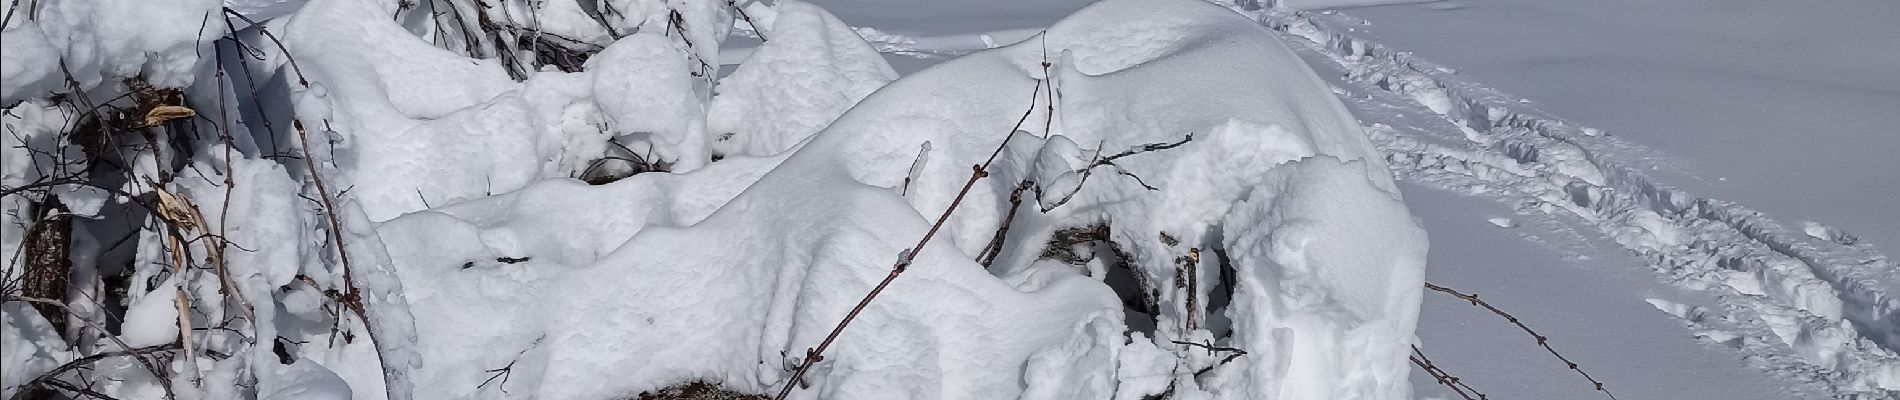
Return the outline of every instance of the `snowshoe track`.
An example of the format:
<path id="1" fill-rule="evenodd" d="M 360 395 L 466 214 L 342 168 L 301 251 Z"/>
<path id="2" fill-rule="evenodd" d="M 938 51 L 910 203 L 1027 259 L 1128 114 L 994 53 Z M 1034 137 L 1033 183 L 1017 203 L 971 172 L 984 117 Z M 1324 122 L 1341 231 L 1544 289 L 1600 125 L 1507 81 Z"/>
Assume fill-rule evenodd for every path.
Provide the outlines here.
<path id="1" fill-rule="evenodd" d="M 1582 221 L 1647 260 L 1660 277 L 1677 287 L 1709 293 L 1719 299 L 1722 309 L 1676 313 L 1701 335 L 1738 349 L 1756 366 L 1799 380 L 1837 399 L 1900 399 L 1900 300 L 1893 296 L 1900 287 L 1900 264 L 1867 245 L 1805 233 L 1736 203 L 1699 196 L 1659 182 L 1640 171 L 1671 166 L 1645 149 L 1537 110 L 1512 96 L 1456 76 L 1448 69 L 1367 39 L 1371 36 L 1350 28 L 1364 21 L 1333 12 L 1305 12 L 1267 8 L 1243 11 L 1285 36 L 1296 48 L 1330 62 L 1342 88 L 1341 97 L 1363 117 L 1368 132 L 1399 176 L 1450 189 L 1482 188 L 1502 199 L 1519 201 L 1529 210 Z"/>

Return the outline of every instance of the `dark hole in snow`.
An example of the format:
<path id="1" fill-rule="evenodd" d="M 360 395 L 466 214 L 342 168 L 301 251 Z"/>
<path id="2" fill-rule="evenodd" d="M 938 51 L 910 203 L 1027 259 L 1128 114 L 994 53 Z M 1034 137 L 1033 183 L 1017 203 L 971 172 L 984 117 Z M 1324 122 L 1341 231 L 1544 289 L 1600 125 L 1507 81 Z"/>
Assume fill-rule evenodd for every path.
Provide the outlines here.
<path id="1" fill-rule="evenodd" d="M 1039 255 L 1040 259 L 1050 259 L 1073 265 L 1084 266 L 1091 262 L 1100 262 L 1104 267 L 1103 282 L 1113 290 L 1124 305 L 1125 318 L 1128 331 L 1152 334 L 1156 326 L 1155 316 L 1158 306 L 1159 294 L 1153 285 L 1145 276 L 1138 273 L 1129 262 L 1130 256 L 1111 239 L 1110 230 L 1106 224 L 1062 229 L 1055 232 Z"/>
<path id="2" fill-rule="evenodd" d="M 578 178 L 592 185 L 601 185 L 614 182 L 636 174 L 651 172 L 670 172 L 674 162 L 657 158 L 652 143 L 646 140 L 653 135 L 645 132 L 626 135 L 608 141 L 610 148 L 600 158 L 589 163 L 587 167 L 579 173 Z M 634 144 L 630 146 L 622 142 Z M 636 151 L 636 146 L 642 150 Z"/>
<path id="3" fill-rule="evenodd" d="M 762 395 L 744 393 L 727 389 L 716 384 L 703 381 L 694 381 L 673 385 L 652 391 L 639 393 L 638 397 L 626 400 L 763 400 L 769 397 Z"/>
<path id="4" fill-rule="evenodd" d="M 1155 305 L 1148 300 L 1159 297 L 1150 284 L 1143 278 L 1137 274 L 1117 251 L 1106 251 L 1097 253 L 1107 267 L 1103 282 L 1113 289 L 1124 306 L 1125 320 L 1129 331 L 1152 335 L 1156 328 Z M 1104 245 L 1099 245 L 1095 247 L 1111 247 Z"/>
<path id="5" fill-rule="evenodd" d="M 1224 248 L 1215 247 L 1211 249 L 1218 263 L 1218 273 L 1217 286 L 1208 291 L 1208 302 L 1206 310 L 1206 324 L 1205 328 L 1218 338 L 1226 337 L 1231 334 L 1232 322 L 1226 311 L 1232 300 L 1237 282 L 1234 267 Z"/>
<path id="6" fill-rule="evenodd" d="M 296 351 L 292 348 L 302 343 L 292 341 L 279 335 L 274 341 L 273 346 L 273 351 L 278 358 L 281 364 L 286 365 L 291 365 L 297 360 Z"/>
<path id="7" fill-rule="evenodd" d="M 1224 239 L 1223 228 L 1217 225 L 1208 228 L 1201 242 L 1204 249 L 1208 249 L 1204 254 L 1203 262 L 1214 261 L 1215 267 L 1212 272 L 1204 268 L 1205 273 L 1210 273 L 1216 276 L 1202 276 L 1203 285 L 1210 283 L 1216 285 L 1207 290 L 1207 299 L 1205 309 L 1205 323 L 1202 328 L 1208 330 L 1217 338 L 1224 338 L 1231 334 L 1232 322 L 1225 311 L 1232 302 L 1237 282 L 1237 274 L 1231 259 L 1223 245 Z M 1205 255 L 1212 255 L 1211 260 Z"/>

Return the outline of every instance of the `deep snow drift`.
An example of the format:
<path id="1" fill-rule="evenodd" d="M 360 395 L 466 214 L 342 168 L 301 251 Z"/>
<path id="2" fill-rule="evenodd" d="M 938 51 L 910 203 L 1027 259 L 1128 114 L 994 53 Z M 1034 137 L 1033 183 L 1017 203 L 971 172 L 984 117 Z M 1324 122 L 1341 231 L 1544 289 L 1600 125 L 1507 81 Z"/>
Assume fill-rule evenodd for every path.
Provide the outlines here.
<path id="1" fill-rule="evenodd" d="M 8 197 L 6 250 L 37 248 L 22 236 L 41 203 L 60 198 L 82 222 L 74 252 L 78 289 L 64 298 L 76 318 L 118 328 L 114 333 L 70 323 L 61 332 L 22 302 L 8 302 L 2 317 L 6 395 L 61 363 L 133 347 L 140 357 L 105 356 L 87 373 L 50 376 L 122 398 L 449 398 L 620 398 L 695 379 L 749 393 L 788 385 L 789 372 L 950 206 L 957 209 L 904 273 L 857 317 L 793 395 L 798 398 L 1079 398 L 1384 399 L 1409 397 L 1408 362 L 1420 298 L 1426 239 L 1399 197 L 1384 158 L 1326 85 L 1267 28 L 1221 7 L 1190 0 L 1100 2 L 1019 43 L 958 58 L 901 79 L 850 27 L 816 6 L 793 1 L 746 5 L 743 17 L 716 1 L 506 2 L 485 10 L 457 2 L 406 5 L 366 0 L 315 0 L 299 6 L 261 3 L 230 13 L 268 19 L 255 25 L 195 2 L 204 32 L 148 38 L 175 62 L 100 61 L 102 76 L 174 87 L 198 120 L 157 120 L 123 157 L 130 178 L 57 185 Z M 46 41 L 33 59 L 14 56 L 15 37 L 57 38 L 75 22 L 39 18 L 7 26 L 6 101 L 27 100 L 6 113 L 8 188 L 72 176 L 40 167 L 85 154 L 69 133 L 88 110 L 62 99 L 159 98 L 161 92 L 101 78 L 67 84 L 50 62 L 76 57 L 77 41 Z M 766 40 L 725 77 L 716 77 L 719 42 L 733 27 Z M 131 232 L 132 253 L 97 258 L 96 253 L 109 229 Z M 150 198 L 156 198 L 163 223 L 125 222 Z M 119 306 L 103 288 L 115 273 L 133 283 Z M 994 157 L 984 177 L 961 195 L 972 166 Z M 487 30 L 491 25 L 532 21 L 534 33 Z M 7 259 L 8 281 L 22 280 L 24 262 Z M 592 54 L 582 63 L 559 58 L 563 50 Z M 88 23 L 122 18 L 97 8 Z M 537 43 L 534 51 L 510 51 L 513 40 Z M 144 198 L 67 188 L 95 186 Z"/>

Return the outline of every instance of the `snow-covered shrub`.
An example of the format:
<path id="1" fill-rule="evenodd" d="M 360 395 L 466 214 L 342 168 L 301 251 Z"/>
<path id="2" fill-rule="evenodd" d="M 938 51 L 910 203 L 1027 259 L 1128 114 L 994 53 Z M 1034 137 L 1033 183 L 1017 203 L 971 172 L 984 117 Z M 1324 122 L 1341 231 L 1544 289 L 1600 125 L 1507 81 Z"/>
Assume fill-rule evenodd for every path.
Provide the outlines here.
<path id="1" fill-rule="evenodd" d="M 685 382 L 711 382 L 739 392 L 762 393 L 787 385 L 794 367 L 960 196 L 973 164 L 996 159 L 905 274 L 869 305 L 793 393 L 798 398 L 1135 398 L 1167 392 L 1179 398 L 1396 398 L 1405 396 L 1404 360 L 1416 314 L 1425 241 L 1358 126 L 1300 60 L 1252 21 L 1200 2 L 1111 0 L 1091 6 L 1031 40 L 966 56 L 901 79 L 850 27 L 816 6 L 789 0 L 770 5 L 704 0 L 338 0 L 229 2 L 229 11 L 198 1 L 151 2 L 165 22 L 150 37 L 77 40 L 72 32 L 119 35 L 87 18 L 119 22 L 147 5 L 106 8 L 49 0 L 32 4 L 63 10 L 7 22 L 6 90 L 5 159 L 5 251 L 19 254 L 47 199 L 58 199 L 72 217 L 72 289 L 61 299 L 76 321 L 56 328 L 23 302 L 7 302 L 0 324 L 8 349 L 0 382 L 9 397 L 45 372 L 86 356 L 87 372 L 49 376 L 120 398 L 623 398 Z M 766 42 L 724 78 L 717 78 L 719 46 L 733 25 L 732 6 L 745 6 Z M 1080 229 L 1092 233 L 1063 259 L 1043 257 L 1053 237 Z M 572 179 L 601 170 L 649 171 L 595 186 Z M 68 82 L 57 63 L 97 65 Z M 7 279 L 18 282 L 26 265 L 8 257 Z M 1245 356 L 1212 355 L 1210 347 L 1244 348 Z M 1105 157 L 1159 142 L 1165 150 Z M 14 59 L 15 46 L 44 58 Z"/>

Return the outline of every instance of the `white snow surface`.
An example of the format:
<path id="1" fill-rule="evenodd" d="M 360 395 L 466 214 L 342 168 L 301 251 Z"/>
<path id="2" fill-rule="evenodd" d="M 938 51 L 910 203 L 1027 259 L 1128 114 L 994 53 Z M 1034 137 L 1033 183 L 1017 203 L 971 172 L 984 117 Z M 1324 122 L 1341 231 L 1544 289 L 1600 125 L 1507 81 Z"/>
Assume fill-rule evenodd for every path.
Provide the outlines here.
<path id="1" fill-rule="evenodd" d="M 824 128 L 851 106 L 897 76 L 888 63 L 847 25 L 819 7 L 798 1 L 783 1 L 770 10 L 773 14 L 754 17 L 768 40 L 744 60 L 735 71 L 718 82 L 715 96 L 707 109 L 708 131 L 720 135 L 713 148 L 726 155 L 770 155 L 790 149 L 793 145 Z"/>
<path id="2" fill-rule="evenodd" d="M 1402 206 L 1382 164 L 1346 113 L 1300 61 L 1253 23 L 1206 3 L 1110 1 L 1085 9 L 1035 40 L 958 59 L 885 86 L 786 155 L 762 158 L 736 155 L 685 175 L 641 175 L 599 188 L 551 181 L 505 195 L 397 218 L 379 228 L 417 313 L 424 363 L 417 387 L 439 388 L 447 397 L 498 396 L 496 389 L 463 385 L 514 359 L 514 390 L 551 398 L 622 396 L 691 378 L 760 392 L 782 385 L 792 361 L 814 346 L 955 196 L 973 163 L 979 163 L 1007 136 L 1013 141 L 943 230 L 902 276 L 845 331 L 799 398 L 1100 398 L 1116 392 L 1119 355 L 1129 352 L 1122 306 L 1108 286 L 1069 265 L 1033 262 L 1041 241 L 1057 228 L 1112 221 L 1118 241 L 1128 241 L 1140 271 L 1162 282 L 1176 280 L 1174 260 L 1188 249 L 1154 241 L 1163 232 L 1202 246 L 1235 246 L 1246 293 L 1225 315 L 1251 344 L 1340 341 L 1337 346 L 1260 348 L 1255 360 L 1220 365 L 1202 388 L 1176 387 L 1177 392 L 1232 398 L 1292 398 L 1330 392 L 1345 398 L 1403 398 L 1409 391 L 1403 361 L 1417 306 L 1424 237 Z M 1011 230 L 1028 238 L 1005 250 L 990 272 L 971 259 L 992 235 L 1014 182 L 1036 175 L 1037 141 L 1080 142 L 1107 152 L 1151 142 L 1172 142 L 1191 133 L 1195 137 L 1176 152 L 1127 158 L 1119 165 L 1158 184 L 1156 192 L 1100 175 L 1065 205 L 1047 214 L 1024 212 Z M 1209 339 L 1208 330 L 1183 330 L 1186 297 L 1209 297 L 1211 284 L 1194 293 L 1162 288 L 1164 308 L 1155 339 L 1132 338 L 1146 348 L 1184 348 L 1167 340 Z M 1173 360 L 1132 358 L 1166 374 L 1188 374 L 1209 360 Z M 1053 120 L 1039 83 L 1046 43 L 1058 96 Z M 920 145 L 936 144 L 905 197 L 898 194 Z M 1272 72 L 1221 80 L 1195 79 L 1242 66 Z M 772 29 L 762 55 L 778 40 L 801 41 Z M 1008 133 L 1025 110 L 1034 110 L 1018 134 Z M 499 257 L 532 258 L 520 264 L 490 262 Z M 514 349 L 470 354 L 468 348 Z"/>
<path id="3" fill-rule="evenodd" d="M 1869 244 L 1816 237 L 1741 204 L 1690 192 L 1701 185 L 1678 187 L 1659 180 L 1679 178 L 1680 163 L 1596 129 L 1553 116 L 1529 101 L 1485 86 L 1420 56 L 1392 48 L 1364 27 L 1371 22 L 1340 13 L 1301 13 L 1279 8 L 1251 11 L 1264 23 L 1292 36 L 1318 65 L 1335 70 L 1336 92 L 1359 113 L 1370 135 L 1403 177 L 1443 188 L 1497 197 L 1526 212 L 1599 232 L 1602 238 L 1642 257 L 1657 278 L 1694 296 L 1671 295 L 1703 311 L 1678 315 L 1700 338 L 1726 346 L 1766 374 L 1791 383 L 1787 390 L 1797 395 L 1884 398 L 1895 394 L 1894 311 L 1900 307 L 1891 294 L 1899 266 Z"/>
<path id="4" fill-rule="evenodd" d="M 518 1 L 230 0 L 221 5 L 260 24 L 227 18 L 218 1 L 40 0 L 0 30 L 1 184 L 9 188 L 85 172 L 85 154 L 68 134 L 93 100 L 119 101 L 126 77 L 182 92 L 196 115 L 124 137 L 121 155 L 127 179 L 23 191 L 1 200 L 0 252 L 20 253 L 30 202 L 56 195 L 75 215 L 72 320 L 58 332 L 22 301 L 0 307 L 0 396 L 66 361 L 129 347 L 190 343 L 162 366 L 181 399 L 621 398 L 693 379 L 760 394 L 785 386 L 791 369 L 927 234 L 930 243 L 836 341 L 793 398 L 1258 399 L 1387 399 L 1452 395 L 1409 367 L 1412 344 L 1496 398 L 1600 397 L 1573 373 L 1515 331 L 1462 302 L 1420 291 L 1423 278 L 1474 290 L 1525 319 L 1623 398 L 1889 398 L 1900 392 L 1895 262 L 1877 250 L 1895 238 L 1884 215 L 1853 218 L 1895 191 L 1878 173 L 1812 180 L 1827 168 L 1877 172 L 1884 141 L 1861 140 L 1892 118 L 1884 95 L 1881 6 L 1747 4 L 1695 19 L 1706 0 L 1670 0 L 1635 18 L 1618 17 L 1646 3 L 1455 0 L 1366 8 L 1389 0 L 1190 1 L 864 1 L 570 0 Z M 506 37 L 597 51 L 582 65 L 523 69 L 485 47 L 501 40 L 437 18 L 459 12 L 525 28 Z M 173 235 L 107 212 L 136 207 L 113 190 L 188 199 L 206 224 Z M 104 357 L 87 371 L 96 390 L 121 399 L 161 398 L 165 393 L 132 357 Z M 1051 255 L 1050 241 L 1099 227 L 1108 242 L 1075 246 L 1081 265 Z M 624 168 L 636 157 L 659 168 L 598 186 L 570 179 Z M 1763 142 L 1791 146 L 1766 161 L 1736 156 Z M 1761 56 L 1763 46 L 1816 44 L 1788 59 Z M 132 286 L 111 306 L 96 301 L 113 278 Z M 1428 258 L 1424 226 L 1452 240 Z M 180 338 L 177 295 L 192 300 L 183 319 L 198 329 Z M 341 291 L 360 295 L 365 314 L 342 308 Z M 1847 14 L 1843 27 L 1817 35 L 1816 22 Z M 1146 146 L 1153 151 L 1097 163 L 1098 158 Z M 994 158 L 983 178 L 971 179 L 971 166 Z M 18 258 L 5 258 L 6 278 L 18 278 Z M 113 321 L 117 336 L 83 327 Z M 990 247 L 1007 217 L 1007 240 Z M 1007 200 L 1026 181 L 1020 207 Z"/>
<path id="5" fill-rule="evenodd" d="M 51 92 L 66 92 L 68 75 L 79 86 L 92 87 L 106 80 L 139 76 L 161 87 L 180 87 L 190 85 L 204 60 L 201 56 L 211 40 L 223 35 L 222 15 L 217 0 L 183 0 L 160 2 L 137 0 L 54 0 L 33 2 L 31 11 L 21 7 L 0 33 L 0 54 L 5 54 L 0 69 L 7 77 L 0 86 L 0 105 L 9 107 L 22 100 L 42 97 Z M 35 12 L 35 19 L 29 20 L 21 12 Z M 10 10 L 17 1 L 8 1 Z"/>
<path id="6" fill-rule="evenodd" d="M 1892 180 L 1878 172 L 1894 141 L 1877 138 L 1895 114 L 1872 111 L 1891 103 L 1889 67 L 1893 31 L 1878 21 L 1891 5 L 1855 2 L 1813 5 L 1773 2 L 1592 2 L 1471 0 L 1307 13 L 1299 2 L 1236 1 L 1232 6 L 1274 28 L 1312 63 L 1360 118 L 1401 177 L 1421 186 L 1496 199 L 1518 210 L 1511 223 L 1535 247 L 1552 247 L 1605 288 L 1563 292 L 1597 308 L 1557 306 L 1533 288 L 1552 285 L 1534 275 L 1487 276 L 1483 268 L 1519 268 L 1519 264 L 1466 256 L 1433 268 L 1487 279 L 1442 275 L 1441 280 L 1504 284 L 1479 291 L 1533 300 L 1503 306 L 1522 315 L 1558 314 L 1609 322 L 1628 319 L 1629 302 L 1660 309 L 1687 326 L 1675 344 L 1600 347 L 1605 363 L 1633 373 L 1608 382 L 1619 396 L 1758 398 L 1803 397 L 1890 398 L 1892 373 L 1891 320 L 1891 283 L 1900 266 L 1876 249 L 1892 241 Z M 1491 352 L 1492 342 L 1522 340 L 1520 331 L 1474 334 L 1460 319 L 1438 316 L 1419 328 L 1461 340 L 1424 343 L 1425 352 L 1484 366 L 1477 372 L 1529 384 L 1522 390 L 1492 391 L 1492 397 L 1599 398 L 1593 390 L 1557 391 L 1530 382 L 1582 382 L 1565 368 L 1541 369 L 1537 354 Z M 976 48 L 960 40 L 1009 30 L 959 29 L 855 10 L 870 30 L 895 37 L 874 39 L 903 71 Z M 1770 382 L 1766 388 L 1727 383 L 1736 375 L 1701 364 L 1697 378 L 1655 379 L 1683 371 L 1655 358 L 1690 360 L 1697 345 Z M 968 11 L 998 21 L 1038 18 L 1052 13 L 974 5 Z M 1610 324 L 1619 328 L 1583 328 L 1572 335 L 1654 329 L 1656 324 Z M 1477 204 L 1447 209 L 1441 202 L 1414 213 L 1464 213 Z M 1658 278 L 1660 288 L 1611 276 L 1631 274 Z M 1420 392 L 1427 397 L 1455 395 L 1436 387 Z M 1465 358 L 1478 345 L 1491 358 Z M 1493 89 L 1483 83 L 1494 83 L 1527 98 Z M 1653 151 L 1628 140 L 1657 145 Z"/>

